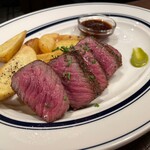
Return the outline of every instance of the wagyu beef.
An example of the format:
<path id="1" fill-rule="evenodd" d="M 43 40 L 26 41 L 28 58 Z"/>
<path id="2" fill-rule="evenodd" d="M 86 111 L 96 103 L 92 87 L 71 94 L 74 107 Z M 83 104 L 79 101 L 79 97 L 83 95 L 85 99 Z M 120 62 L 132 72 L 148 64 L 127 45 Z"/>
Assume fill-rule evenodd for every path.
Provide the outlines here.
<path id="1" fill-rule="evenodd" d="M 69 98 L 70 104 L 73 109 L 77 109 L 85 107 L 88 104 L 97 96 L 95 89 L 95 87 L 90 81 L 87 76 L 81 68 L 76 57 L 71 53 L 67 53 L 69 54 L 65 54 L 49 62 L 50 67 L 51 66 L 61 79 L 62 83 L 64 86 Z"/>
<path id="2" fill-rule="evenodd" d="M 66 53 L 52 60 L 47 64 L 41 61 L 37 60 L 27 65 L 14 74 L 12 78 L 12 88 L 23 101 L 39 116 L 48 122 L 52 122 L 56 120 L 61 118 L 70 107 L 75 110 L 86 107 L 87 105 L 103 92 L 108 85 L 109 80 L 115 72 L 122 64 L 122 57 L 119 51 L 113 47 L 107 44 L 101 43 L 97 40 L 92 37 L 86 37 L 80 41 Z"/>
<path id="3" fill-rule="evenodd" d="M 81 65 L 83 70 L 85 69 L 92 74 L 90 76 L 92 81 L 92 78 L 95 82 L 94 81 L 96 88 L 97 94 L 101 94 L 103 90 L 107 87 L 108 83 L 108 81 L 106 77 L 105 73 L 102 68 L 100 64 L 98 62 L 93 55 L 91 51 L 89 51 L 87 46 L 86 44 L 80 45 L 80 43 L 78 43 L 74 48 L 73 54 L 74 52 L 74 54 L 78 59 Z"/>
<path id="4" fill-rule="evenodd" d="M 104 46 L 95 40 L 95 39 L 91 37 L 87 37 L 83 40 L 81 40 L 78 44 L 82 45 L 86 45 L 87 49 L 91 51 L 92 51 L 93 54 L 95 58 L 100 64 L 105 72 L 105 73 L 107 77 L 107 79 L 110 79 L 111 77 L 115 72 L 118 68 L 119 66 L 115 56 L 106 49 L 105 46 Z"/>
<path id="5" fill-rule="evenodd" d="M 42 117 L 45 121 L 50 122 L 52 122 L 62 117 L 69 107 L 68 97 L 65 91 L 60 79 L 50 66 L 45 63 L 41 61 L 35 61 L 20 69 L 17 73 L 16 72 L 12 78 L 12 87 L 13 89 L 24 102 L 26 104 L 34 111 L 35 111 L 38 116 Z"/>
<path id="6" fill-rule="evenodd" d="M 109 45 L 105 43 L 98 43 L 105 47 L 107 51 L 113 55 L 116 59 L 117 63 L 119 67 L 122 65 L 122 56 L 120 52 L 116 49 L 110 45 Z"/>

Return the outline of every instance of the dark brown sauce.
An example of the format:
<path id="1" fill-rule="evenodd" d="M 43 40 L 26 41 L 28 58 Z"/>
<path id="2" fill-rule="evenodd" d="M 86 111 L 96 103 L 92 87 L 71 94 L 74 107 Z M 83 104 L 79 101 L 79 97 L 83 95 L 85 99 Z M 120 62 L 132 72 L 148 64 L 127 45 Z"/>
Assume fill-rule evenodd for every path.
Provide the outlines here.
<path id="1" fill-rule="evenodd" d="M 99 30 L 108 30 L 112 29 L 112 27 L 108 22 L 100 20 L 101 19 L 90 19 L 92 20 L 87 20 L 82 22 L 81 24 L 86 27 L 91 29 L 94 30 L 98 31 Z"/>

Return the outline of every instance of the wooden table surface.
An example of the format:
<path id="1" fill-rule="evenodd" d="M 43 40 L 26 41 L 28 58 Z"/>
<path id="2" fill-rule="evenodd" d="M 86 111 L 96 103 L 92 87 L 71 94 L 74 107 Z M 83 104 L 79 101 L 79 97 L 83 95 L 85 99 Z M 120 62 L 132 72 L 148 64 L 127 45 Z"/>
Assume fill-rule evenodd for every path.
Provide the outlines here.
<path id="1" fill-rule="evenodd" d="M 139 0 L 130 2 L 126 3 L 128 4 L 141 7 L 148 9 L 150 9 L 150 0 Z"/>
<path id="2" fill-rule="evenodd" d="M 118 149 L 119 150 L 150 150 L 150 132 L 148 132 L 148 133 L 144 135 L 136 140 Z M 150 10 L 150 0 L 138 0 L 136 1 L 128 2 L 127 4 L 136 6 L 145 8 Z M 150 19 L 150 14 L 149 17 Z"/>

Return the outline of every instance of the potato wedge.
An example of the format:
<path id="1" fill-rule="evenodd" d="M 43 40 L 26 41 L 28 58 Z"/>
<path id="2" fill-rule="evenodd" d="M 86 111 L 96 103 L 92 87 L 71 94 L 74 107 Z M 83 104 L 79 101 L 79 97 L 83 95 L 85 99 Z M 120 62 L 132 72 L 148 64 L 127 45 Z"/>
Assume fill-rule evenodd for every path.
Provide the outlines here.
<path id="1" fill-rule="evenodd" d="M 40 54 L 41 52 L 39 46 L 39 38 L 35 38 L 31 39 L 25 42 L 25 45 L 29 46 L 33 48 L 35 50 L 36 54 Z"/>
<path id="2" fill-rule="evenodd" d="M 46 34 L 43 36 L 48 36 L 54 39 L 55 40 L 59 37 L 59 33 L 48 33 L 50 34 Z"/>
<path id="3" fill-rule="evenodd" d="M 61 40 L 57 42 L 56 43 L 55 48 L 58 48 L 59 46 L 59 48 L 63 46 L 66 47 L 68 47 L 76 45 L 79 41 L 80 40 L 74 39 L 67 39 L 65 40 Z"/>
<path id="4" fill-rule="evenodd" d="M 22 47 L 16 54 L 8 63 L 4 64 L 0 70 L 0 101 L 10 97 L 10 96 L 14 95 L 14 92 L 11 87 L 11 79 L 12 75 L 16 72 L 22 67 L 33 61 L 37 59 L 35 51 L 30 47 L 25 45 L 22 46 Z"/>
<path id="5" fill-rule="evenodd" d="M 84 37 L 75 35 L 63 34 L 65 35 L 59 35 L 57 39 L 57 41 L 64 40 L 78 40 L 78 41 L 82 39 Z"/>
<path id="6" fill-rule="evenodd" d="M 50 53 L 41 54 L 37 55 L 37 59 L 40 60 L 41 60 L 47 63 L 48 62 L 53 59 L 58 57 L 59 56 L 63 54 L 64 53 L 60 50 L 55 51 Z"/>
<path id="7" fill-rule="evenodd" d="M 53 34 L 45 34 L 40 38 L 39 43 L 40 50 L 44 53 L 47 53 L 52 52 L 53 48 L 54 50 L 55 45 L 55 41 L 59 34 L 55 33 L 51 33 Z"/>
<path id="8" fill-rule="evenodd" d="M 27 31 L 24 31 L 20 33 L 10 39 L 2 44 L 1 46 L 0 44 L 0 62 L 8 62 L 17 52 L 20 48 L 21 47 L 26 35 Z"/>

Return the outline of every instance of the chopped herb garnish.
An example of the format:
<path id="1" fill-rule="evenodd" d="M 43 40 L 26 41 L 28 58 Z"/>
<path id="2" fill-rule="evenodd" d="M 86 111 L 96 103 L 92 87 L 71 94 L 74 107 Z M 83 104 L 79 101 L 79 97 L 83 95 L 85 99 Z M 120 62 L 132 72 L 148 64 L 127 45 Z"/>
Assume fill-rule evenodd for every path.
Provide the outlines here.
<path id="1" fill-rule="evenodd" d="M 53 52 L 59 50 L 64 51 L 62 52 L 66 53 L 70 51 L 70 49 L 72 49 L 71 52 L 73 50 L 74 46 L 72 45 L 68 46 L 69 47 L 65 46 L 58 47 L 51 51 Z"/>
<path id="2" fill-rule="evenodd" d="M 86 51 L 89 51 L 90 49 L 88 45 L 88 43 L 85 43 L 84 47 L 82 48 Z"/>
<path id="3" fill-rule="evenodd" d="M 94 60 L 91 61 L 92 64 L 95 64 L 96 62 L 95 58 Z"/>
<path id="4" fill-rule="evenodd" d="M 61 49 L 58 47 L 54 49 L 51 51 L 53 52 Z"/>
<path id="5" fill-rule="evenodd" d="M 70 47 L 65 46 L 61 46 L 60 49 L 60 50 L 64 52 L 64 53 L 69 52 Z"/>
<path id="6" fill-rule="evenodd" d="M 71 79 L 71 75 L 69 71 L 67 74 L 68 81 L 69 80 Z"/>
<path id="7" fill-rule="evenodd" d="M 85 46 L 82 48 L 86 51 L 88 51 L 90 49 L 86 46 Z"/>
<path id="8" fill-rule="evenodd" d="M 94 75 L 90 75 L 88 76 L 91 81 L 92 81 L 96 78 L 95 77 Z"/>
<path id="9" fill-rule="evenodd" d="M 67 67 L 69 67 L 72 63 L 72 56 L 71 58 L 67 60 Z"/>
<path id="10" fill-rule="evenodd" d="M 94 107 L 99 107 L 99 105 L 100 104 L 96 103 L 95 102 Z"/>
<path id="11" fill-rule="evenodd" d="M 71 73 L 69 72 L 65 73 L 64 72 L 64 77 L 69 80 L 71 79 Z"/>
<path id="12" fill-rule="evenodd" d="M 65 94 L 64 99 L 65 102 L 66 100 L 67 102 L 68 98 Z"/>

